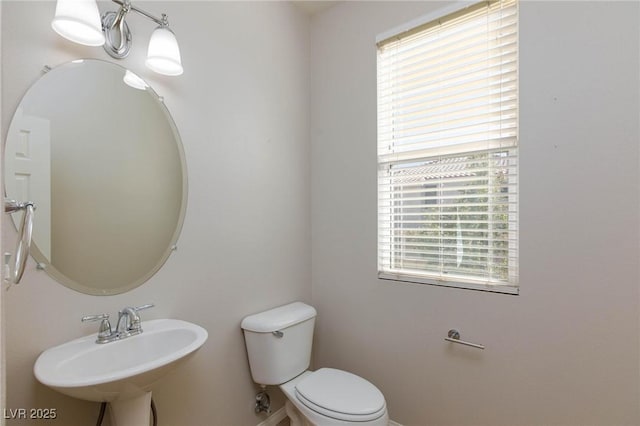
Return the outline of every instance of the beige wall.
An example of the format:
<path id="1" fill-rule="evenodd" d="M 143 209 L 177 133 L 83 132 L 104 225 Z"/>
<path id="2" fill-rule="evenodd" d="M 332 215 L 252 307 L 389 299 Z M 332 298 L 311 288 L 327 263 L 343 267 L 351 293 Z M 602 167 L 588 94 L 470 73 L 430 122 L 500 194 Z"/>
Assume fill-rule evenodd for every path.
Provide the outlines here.
<path id="1" fill-rule="evenodd" d="M 189 182 L 189 199 L 184 227 L 175 252 L 156 276 L 138 289 L 122 295 L 106 297 L 86 296 L 65 288 L 38 271 L 31 260 L 22 284 L 1 296 L 6 299 L 7 408 L 58 408 L 59 420 L 47 424 L 69 426 L 95 424 L 99 406 L 65 397 L 39 384 L 32 375 L 32 364 L 43 349 L 96 330 L 97 324 L 80 324 L 81 315 L 105 312 L 114 314 L 124 306 L 154 302 L 156 307 L 143 313 L 143 318 L 179 318 L 198 323 L 209 331 L 209 340 L 195 357 L 159 385 L 154 393 L 161 424 L 190 426 L 211 425 L 255 425 L 263 419 L 252 412 L 256 388 L 250 377 L 239 323 L 245 315 L 294 300 L 310 300 L 310 247 L 308 105 L 308 19 L 289 3 L 153 2 L 144 2 L 144 9 L 156 14 L 167 13 L 181 46 L 185 75 L 168 79 L 149 72 L 143 65 L 148 39 L 155 25 L 135 14 L 129 18 L 135 44 L 129 58 L 118 62 L 147 79 L 168 106 L 180 131 L 185 150 Z M 50 28 L 56 2 L 2 2 L 2 128 L 6 130 L 21 96 L 40 75 L 42 67 L 85 57 L 111 60 L 102 49 L 79 46 L 57 36 Z M 5 247 L 13 247 L 15 232 L 5 220 Z M 115 10 L 113 2 L 100 3 L 101 10 Z M 276 410 L 284 399 L 274 391 Z"/>
<path id="2" fill-rule="evenodd" d="M 4 295 L 0 294 L 0 408 L 6 407 L 6 373 L 5 338 L 4 339 L 5 333 L 2 331 L 4 327 Z M 2 242 L 2 240 L 4 233 L 2 228 L 5 220 L 3 214 L 0 214 L 0 252 L 5 253 L 7 249 Z M 0 59 L 2 54 L 2 2 L 0 2 Z M 1 117 L 4 110 L 2 98 L 2 82 L 0 78 L 0 115 Z M 0 161 L 0 182 L 4 183 L 3 174 L 4 166 L 2 161 Z M 5 135 L 5 130 L 4 125 L 0 121 L 0 135 Z M 0 426 L 5 426 L 5 421 L 3 417 L 0 421 Z M 3 147 L 3 142 L 0 146 L 0 152 L 2 152 Z"/>
<path id="3" fill-rule="evenodd" d="M 30 266 L 22 285 L 5 294 L 8 408 L 55 407 L 60 414 L 59 426 L 94 424 L 98 404 L 76 401 L 37 384 L 31 366 L 41 350 L 95 329 L 78 321 L 84 313 L 115 312 L 124 305 L 154 302 L 157 307 L 144 313 L 145 318 L 175 317 L 193 321 L 209 329 L 209 341 L 191 361 L 169 377 L 154 392 L 162 425 L 255 425 L 262 419 L 253 415 L 254 386 L 250 379 L 239 323 L 244 315 L 296 299 L 311 301 L 319 309 L 315 354 L 317 364 L 349 369 L 370 379 L 385 392 L 393 420 L 409 425 L 630 425 L 640 423 L 639 277 L 638 116 L 638 4 L 525 2 L 521 7 L 521 296 L 509 296 L 376 280 L 375 35 L 441 6 L 431 2 L 345 2 L 315 17 L 311 24 L 311 65 L 307 19 L 287 3 L 145 2 L 145 10 L 167 13 L 181 43 L 185 75 L 171 79 L 153 75 L 141 65 L 152 24 L 133 15 L 134 52 L 121 63 L 149 80 L 171 110 L 184 142 L 189 172 L 189 204 L 179 248 L 157 275 L 137 290 L 113 297 L 86 296 L 64 288 Z M 2 126 L 4 133 L 22 94 L 38 76 L 43 64 L 54 65 L 83 56 L 110 60 L 101 50 L 74 45 L 56 36 L 49 28 L 54 2 L 2 2 Z M 464 338 L 487 345 L 485 352 L 446 344 L 442 338 L 451 327 L 459 327 Z M 5 222 L 3 247 L 13 247 L 15 231 Z"/>
<path id="4" fill-rule="evenodd" d="M 405 425 L 640 425 L 639 280 L 639 121 L 639 4 L 635 2 L 528 2 L 521 2 L 520 29 L 520 201 L 521 295 L 513 296 L 378 280 L 376 276 L 376 106 L 375 35 L 437 9 L 442 3 L 408 2 L 344 2 L 311 20 L 312 252 L 312 299 L 319 312 L 315 349 L 316 365 L 349 369 L 374 381 L 387 397 L 391 418 Z M 463 338 L 486 345 L 485 352 L 444 342 L 449 328 L 460 328 Z"/>

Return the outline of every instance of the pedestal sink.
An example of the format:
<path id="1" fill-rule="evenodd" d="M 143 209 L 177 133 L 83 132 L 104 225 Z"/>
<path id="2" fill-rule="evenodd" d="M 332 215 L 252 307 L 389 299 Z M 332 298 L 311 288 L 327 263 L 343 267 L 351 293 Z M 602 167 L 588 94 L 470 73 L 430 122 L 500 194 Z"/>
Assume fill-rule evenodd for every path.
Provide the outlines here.
<path id="1" fill-rule="evenodd" d="M 34 367 L 34 374 L 40 382 L 64 394 L 85 400 L 109 402 L 113 426 L 136 426 L 149 424 L 150 412 L 151 386 L 159 379 L 193 354 L 204 344 L 208 336 L 207 331 L 199 326 L 185 321 L 170 319 L 160 319 L 142 322 L 143 333 L 117 341 L 104 344 L 96 344 L 96 334 L 76 339 L 44 351 L 38 358 Z"/>

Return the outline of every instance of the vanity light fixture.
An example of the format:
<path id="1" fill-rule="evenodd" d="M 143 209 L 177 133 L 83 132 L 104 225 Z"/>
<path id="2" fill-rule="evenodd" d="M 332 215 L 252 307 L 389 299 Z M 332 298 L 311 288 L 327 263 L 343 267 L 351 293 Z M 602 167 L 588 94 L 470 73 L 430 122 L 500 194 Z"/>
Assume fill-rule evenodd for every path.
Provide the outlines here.
<path id="1" fill-rule="evenodd" d="M 166 75 L 173 76 L 181 75 L 183 71 L 178 43 L 174 34 L 169 27 L 167 15 L 163 14 L 158 18 L 143 10 L 131 4 L 131 0 L 111 0 L 120 6 L 117 12 L 110 11 L 105 13 L 100 17 L 98 8 L 95 0 L 57 0 L 56 13 L 52 23 L 52 28 L 60 35 L 74 42 L 90 46 L 103 46 L 106 52 L 114 58 L 119 59 L 125 58 L 129 53 L 132 42 L 132 36 L 125 18 L 130 11 L 134 11 L 159 25 L 152 34 L 149 42 L 147 58 L 145 62 L 146 66 L 155 72 Z"/>

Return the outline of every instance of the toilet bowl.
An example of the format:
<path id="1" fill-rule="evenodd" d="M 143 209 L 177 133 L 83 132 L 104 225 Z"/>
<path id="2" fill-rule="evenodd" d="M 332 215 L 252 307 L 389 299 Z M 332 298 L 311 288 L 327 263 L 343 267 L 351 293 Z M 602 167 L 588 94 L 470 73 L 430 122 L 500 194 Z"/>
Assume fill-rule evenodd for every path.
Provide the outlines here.
<path id="1" fill-rule="evenodd" d="M 255 382 L 263 386 L 278 385 L 287 398 L 286 411 L 291 420 L 291 426 L 387 426 L 389 419 L 384 396 L 373 384 L 363 378 L 348 372 L 331 368 L 322 368 L 316 371 L 309 371 L 313 334 L 316 312 L 315 308 L 300 302 L 296 302 L 246 317 L 241 324 L 244 334 L 252 377 Z"/>
<path id="2" fill-rule="evenodd" d="M 324 425 L 328 426 L 339 425 L 343 426 L 356 424 L 362 426 L 387 426 L 389 420 L 384 397 L 380 391 L 372 384 L 361 377 L 345 371 L 328 368 L 323 368 L 314 372 L 306 371 L 290 381 L 279 386 L 288 399 L 287 414 L 291 420 L 291 426 Z"/>

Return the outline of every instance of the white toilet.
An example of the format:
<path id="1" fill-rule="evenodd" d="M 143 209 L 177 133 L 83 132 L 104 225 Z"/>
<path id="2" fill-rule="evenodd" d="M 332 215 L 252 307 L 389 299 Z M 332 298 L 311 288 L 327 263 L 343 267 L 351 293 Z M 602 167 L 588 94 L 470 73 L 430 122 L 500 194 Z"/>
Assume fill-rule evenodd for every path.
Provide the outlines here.
<path id="1" fill-rule="evenodd" d="M 316 311 L 313 307 L 300 302 L 296 302 L 247 317 L 240 323 L 244 333 L 252 377 L 255 382 L 261 385 L 278 385 L 288 399 L 285 408 L 293 426 L 304 425 L 331 426 L 335 425 L 368 426 L 387 426 L 389 420 L 384 396 L 373 384 L 354 374 L 332 368 L 323 368 L 313 372 L 308 370 L 310 360 Z"/>

